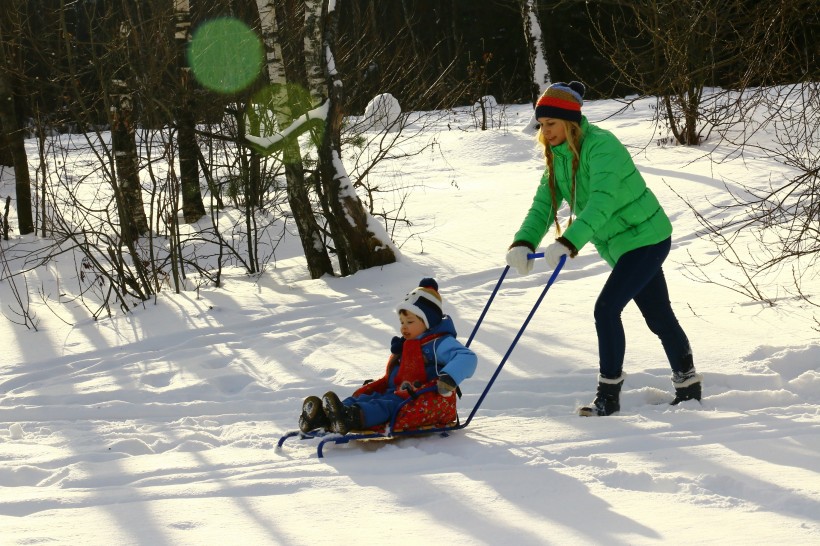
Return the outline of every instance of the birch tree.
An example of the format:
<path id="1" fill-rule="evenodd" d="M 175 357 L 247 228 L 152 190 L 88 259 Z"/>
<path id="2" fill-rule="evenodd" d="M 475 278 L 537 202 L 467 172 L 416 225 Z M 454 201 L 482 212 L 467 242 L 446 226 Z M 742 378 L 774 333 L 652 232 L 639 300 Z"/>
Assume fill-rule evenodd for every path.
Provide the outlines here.
<path id="1" fill-rule="evenodd" d="M 352 274 L 361 269 L 393 263 L 396 259 L 393 246 L 383 228 L 370 217 L 356 193 L 341 160 L 341 132 L 344 113 L 344 87 L 333 56 L 337 30 L 336 0 L 305 0 L 305 59 L 309 90 L 314 100 L 325 105 L 324 131 L 318 146 L 318 160 L 323 202 L 327 209 L 326 217 L 334 241 L 342 275 Z"/>
<path id="2" fill-rule="evenodd" d="M 322 231 L 316 220 L 309 193 L 300 149 L 295 138 L 288 138 L 283 142 L 282 151 L 286 179 L 288 200 L 306 258 L 311 278 L 318 278 L 325 274 L 333 275 L 333 267 L 322 237 Z M 261 30 L 266 56 L 266 67 L 271 86 L 270 104 L 274 107 L 276 128 L 287 128 L 294 120 L 294 113 L 292 105 L 296 102 L 292 96 L 283 55 L 283 39 L 279 31 L 280 26 L 279 21 L 283 19 L 285 6 L 281 5 L 278 11 L 274 0 L 257 0 Z M 291 66 L 300 66 L 301 63 L 292 63 Z"/>
<path id="3" fill-rule="evenodd" d="M 317 146 L 318 164 L 314 184 L 337 259 L 341 276 L 350 275 L 361 269 L 392 263 L 396 260 L 393 244 L 383 227 L 370 216 L 357 194 L 341 160 L 341 131 L 344 114 L 343 85 L 333 58 L 337 22 L 334 2 L 307 0 L 303 4 L 302 49 L 290 51 L 293 58 L 284 63 L 284 70 L 280 70 L 275 61 L 277 46 L 288 42 L 276 38 L 275 28 L 271 22 L 281 20 L 275 6 L 283 5 L 257 0 L 266 32 L 275 32 L 268 36 L 268 71 L 272 79 L 284 77 L 286 98 L 280 98 L 276 105 L 289 104 L 291 109 L 298 101 L 289 94 L 295 80 L 304 81 L 309 92 L 308 109 L 303 103 L 298 106 L 305 112 L 296 117 L 293 111 L 279 116 L 280 123 L 295 118 L 285 127 L 279 127 L 276 134 L 263 137 L 255 136 L 249 137 L 250 141 L 265 151 L 284 150 L 300 135 L 310 130 L 313 142 Z M 302 227 L 310 228 L 307 207 L 303 206 L 300 220 L 306 224 L 300 228 L 303 246 L 310 246 L 310 252 L 317 252 L 314 245 L 321 244 L 322 253 L 326 247 L 318 231 L 301 231 Z M 309 203 L 301 193 L 294 202 L 300 207 Z M 295 184 L 292 189 L 300 192 L 298 178 L 294 177 Z M 322 271 L 329 264 L 323 263 L 318 271 Z M 293 164 L 289 152 L 286 161 Z M 284 2 L 292 8 L 294 2 Z"/>
<path id="4" fill-rule="evenodd" d="M 140 181 L 135 132 L 134 101 L 133 94 L 126 79 L 127 74 L 125 57 L 121 66 L 115 69 L 111 78 L 108 93 L 111 128 L 111 140 L 116 172 L 113 182 L 115 190 L 121 195 L 120 210 L 122 237 L 126 240 L 134 240 L 148 233 L 149 226 L 145 212 Z M 123 17 L 119 27 L 119 35 L 124 47 L 132 27 L 127 17 Z"/>

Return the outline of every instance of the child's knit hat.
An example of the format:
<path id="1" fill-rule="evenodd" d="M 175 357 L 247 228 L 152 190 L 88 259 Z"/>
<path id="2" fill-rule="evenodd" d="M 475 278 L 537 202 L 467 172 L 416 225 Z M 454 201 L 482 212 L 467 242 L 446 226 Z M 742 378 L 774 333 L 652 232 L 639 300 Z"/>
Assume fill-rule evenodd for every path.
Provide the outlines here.
<path id="1" fill-rule="evenodd" d="M 535 111 L 535 118 L 538 119 L 543 117 L 568 120 L 573 121 L 577 123 L 581 123 L 581 108 L 585 91 L 585 86 L 581 83 L 576 81 L 572 81 L 568 84 L 563 82 L 558 82 L 553 84 L 548 87 L 537 101 Z"/>
<path id="2" fill-rule="evenodd" d="M 412 290 L 396 308 L 397 313 L 404 310 L 416 315 L 422 319 L 428 329 L 433 328 L 439 324 L 443 317 L 442 306 L 443 304 L 442 299 L 438 292 L 438 283 L 432 278 L 424 278 L 420 282 L 418 287 Z"/>

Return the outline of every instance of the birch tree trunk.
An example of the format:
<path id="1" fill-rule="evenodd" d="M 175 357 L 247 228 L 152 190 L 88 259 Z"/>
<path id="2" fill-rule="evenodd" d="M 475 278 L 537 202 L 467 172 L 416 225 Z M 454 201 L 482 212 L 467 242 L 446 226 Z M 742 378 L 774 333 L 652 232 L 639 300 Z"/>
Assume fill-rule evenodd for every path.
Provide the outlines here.
<path id="1" fill-rule="evenodd" d="M 542 34 L 535 10 L 535 0 L 519 0 L 523 25 L 524 38 L 528 53 L 528 61 L 533 83 L 530 94 L 532 104 L 536 102 L 549 76 L 543 49 L 543 40 L 539 38 Z"/>
<path id="2" fill-rule="evenodd" d="M 114 78 L 111 83 L 112 87 L 110 95 L 111 103 L 111 138 L 116 170 L 114 183 L 115 191 L 119 191 L 122 197 L 119 213 L 123 240 L 133 241 L 150 232 L 142 197 L 142 190 L 139 178 L 135 131 L 133 120 L 133 109 L 132 94 L 125 81 Z"/>
<path id="3" fill-rule="evenodd" d="M 151 230 L 145 213 L 141 185 L 139 178 L 139 166 L 135 135 L 133 94 L 126 81 L 118 75 L 118 72 L 127 72 L 121 67 L 112 70 L 109 90 L 112 152 L 114 157 L 115 171 L 112 175 L 112 186 L 122 195 L 118 202 L 122 238 L 128 242 L 133 242 Z M 120 22 L 119 33 L 124 56 L 118 60 L 124 64 L 128 62 L 127 40 L 132 27 L 127 18 Z"/>
<path id="4" fill-rule="evenodd" d="M 328 112 L 318 152 L 319 173 L 323 195 L 329 213 L 326 218 L 335 244 L 342 275 L 352 274 L 361 269 L 393 263 L 396 259 L 392 243 L 381 225 L 370 217 L 356 193 L 341 160 L 341 132 L 343 117 L 344 88 L 333 57 L 337 29 L 336 0 L 305 0 L 305 60 L 310 93 L 315 101 L 328 103 Z"/>
<path id="5" fill-rule="evenodd" d="M 333 266 L 323 241 L 321 229 L 316 220 L 310 198 L 300 151 L 296 139 L 288 139 L 283 148 L 283 157 L 287 187 L 288 200 L 305 255 L 311 278 L 317 279 L 326 274 L 334 275 Z M 294 101 L 289 95 L 288 77 L 284 61 L 282 44 L 283 38 L 279 32 L 279 21 L 282 15 L 282 7 L 277 11 L 274 0 L 257 0 L 262 34 L 266 55 L 266 67 L 273 91 L 272 102 L 275 109 L 277 126 L 281 131 L 295 120 L 291 106 Z"/>
<path id="6" fill-rule="evenodd" d="M 199 150 L 195 130 L 196 123 L 195 106 L 191 90 L 192 74 L 188 65 L 186 52 L 191 36 L 191 17 L 189 0 L 174 0 L 175 22 L 175 40 L 177 48 L 177 59 L 179 70 L 179 94 L 175 118 L 176 119 L 183 215 L 185 222 L 194 223 L 206 214 L 201 192 L 198 163 Z"/>

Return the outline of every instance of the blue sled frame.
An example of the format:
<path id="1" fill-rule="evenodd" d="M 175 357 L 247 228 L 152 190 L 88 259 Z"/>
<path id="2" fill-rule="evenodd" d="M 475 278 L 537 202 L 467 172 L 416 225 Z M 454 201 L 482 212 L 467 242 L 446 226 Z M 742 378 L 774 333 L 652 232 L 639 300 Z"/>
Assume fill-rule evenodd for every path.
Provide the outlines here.
<path id="1" fill-rule="evenodd" d="M 298 430 L 289 432 L 282 436 L 277 443 L 277 449 L 281 449 L 287 439 L 297 437 L 301 440 L 314 439 L 320 439 L 317 449 L 317 458 L 323 458 L 323 448 L 326 443 L 341 444 L 346 444 L 352 441 L 380 439 L 392 439 L 404 436 L 412 436 L 434 434 L 438 434 L 443 437 L 449 436 L 450 432 L 466 428 L 470 423 L 489 391 L 546 294 L 555 281 L 566 260 L 565 254 L 560 259 L 544 288 L 495 371 L 468 417 L 462 424 L 459 419 L 453 424 L 441 427 L 426 427 L 396 431 L 392 431 L 399 410 L 407 403 L 412 402 L 415 398 L 409 398 L 399 406 L 391 419 L 390 425 L 382 432 L 374 431 L 356 431 L 344 435 L 323 431 L 314 431 L 306 433 Z M 501 285 L 510 268 L 506 265 L 465 346 L 469 347 Z M 531 259 L 543 257 L 543 253 L 528 254 Z M 430 387 L 415 394 L 431 391 L 436 387 Z"/>

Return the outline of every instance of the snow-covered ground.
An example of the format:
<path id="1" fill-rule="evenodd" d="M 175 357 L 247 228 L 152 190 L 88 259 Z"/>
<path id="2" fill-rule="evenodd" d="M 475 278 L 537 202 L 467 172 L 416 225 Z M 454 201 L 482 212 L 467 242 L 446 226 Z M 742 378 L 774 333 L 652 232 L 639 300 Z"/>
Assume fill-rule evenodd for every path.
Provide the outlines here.
<path id="1" fill-rule="evenodd" d="M 766 289 L 777 297 L 775 306 L 753 302 L 736 291 L 692 280 L 691 260 L 701 262 L 715 279 L 740 276 L 719 259 L 682 196 L 708 217 L 717 213 L 710 203 L 730 203 L 723 185 L 758 184 L 789 175 L 778 162 L 746 156 L 718 163 L 701 148 L 658 146 L 653 140 L 650 100 L 609 118 L 620 106 L 612 100 L 585 104 L 586 116 L 617 134 L 633 150 L 636 162 L 672 219 L 676 233 L 665 269 L 674 308 L 692 343 L 697 367 L 704 377 L 704 400 L 671 407 L 670 372 L 660 345 L 632 305 L 623 313 L 628 337 L 622 412 L 607 418 L 578 418 L 575 407 L 592 399 L 596 381 L 597 353 L 592 306 L 609 270 L 590 245 L 562 271 L 469 427 L 446 438 L 434 436 L 326 447 L 324 460 L 316 457 L 316 442 L 292 439 L 276 450 L 278 438 L 295 427 L 302 398 L 332 389 L 344 394 L 383 371 L 389 340 L 398 331 L 394 306 L 423 276 L 433 276 L 465 341 L 504 268 L 504 252 L 528 207 L 543 167 L 531 132 L 520 131 L 532 114 L 529 106 L 504 106 L 504 128 L 480 133 L 466 117 L 453 115 L 439 124 L 438 147 L 385 168 L 380 176 L 417 186 L 406 205 L 417 236 L 403 240 L 400 263 L 346 277 L 310 280 L 295 235 L 277 250 L 277 265 L 255 279 L 233 271 L 223 288 L 174 295 L 170 290 L 126 316 L 91 320 L 81 307 L 55 306 L 57 316 L 31 297 L 40 324 L 37 333 L 0 319 L 0 541 L 4 544 L 358 544 L 820 544 L 820 355 L 815 308 L 790 294 L 791 272 L 766 279 Z M 542 262 L 530 277 L 509 274 L 472 344 L 480 362 L 478 372 L 462 386 L 461 414 L 468 415 L 550 274 Z M 29 288 L 51 294 L 76 283 L 74 259 L 63 255 Z M 6 280 L 0 283 L 3 312 L 14 319 L 15 301 Z M 2 243 L 9 257 L 17 245 L 39 245 L 29 236 Z M 13 196 L 13 180 L 5 169 L 0 194 Z M 817 295 L 817 281 L 805 275 L 803 292 Z M 732 152 L 722 145 L 715 158 Z"/>

